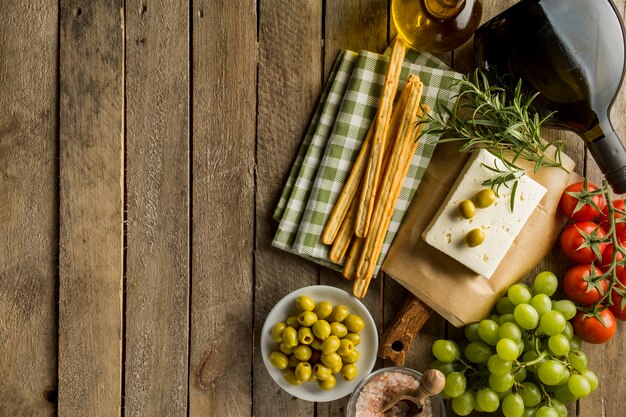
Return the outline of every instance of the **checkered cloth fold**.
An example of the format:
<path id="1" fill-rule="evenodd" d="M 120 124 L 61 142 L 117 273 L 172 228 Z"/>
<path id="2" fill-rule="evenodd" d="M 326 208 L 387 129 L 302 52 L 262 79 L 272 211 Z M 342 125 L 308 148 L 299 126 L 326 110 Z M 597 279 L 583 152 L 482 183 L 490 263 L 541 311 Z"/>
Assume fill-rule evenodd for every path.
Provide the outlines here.
<path id="1" fill-rule="evenodd" d="M 328 261 L 329 248 L 319 240 L 323 229 L 344 185 L 378 107 L 390 53 L 389 48 L 384 55 L 363 51 L 359 54 L 349 51 L 341 51 L 336 59 L 325 89 L 299 151 L 273 217 L 280 222 L 272 243 L 275 247 L 297 254 L 320 264 L 339 270 L 341 266 Z M 401 72 L 398 92 L 403 89 L 409 74 L 418 74 L 424 84 L 423 102 L 435 109 L 435 99 L 451 100 L 455 93 L 453 83 L 462 77 L 432 55 L 409 50 L 406 55 Z M 427 134 L 422 136 L 401 190 L 384 243 L 376 270 L 378 271 L 431 158 L 437 137 Z"/>

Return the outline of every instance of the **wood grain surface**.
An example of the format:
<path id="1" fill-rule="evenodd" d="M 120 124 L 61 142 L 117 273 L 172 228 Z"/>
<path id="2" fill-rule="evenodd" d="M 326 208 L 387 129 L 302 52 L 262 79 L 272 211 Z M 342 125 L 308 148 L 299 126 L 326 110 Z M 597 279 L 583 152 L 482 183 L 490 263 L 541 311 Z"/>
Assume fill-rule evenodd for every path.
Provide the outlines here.
<path id="1" fill-rule="evenodd" d="M 320 283 L 351 290 L 351 283 L 329 270 L 270 246 L 277 223 L 270 218 L 335 58 L 340 49 L 383 51 L 396 32 L 390 17 L 391 0 L 59 0 L 6 0 L 0 12 L 0 277 L 0 416 L 176 416 L 343 417 L 347 399 L 316 404 L 296 399 L 281 390 L 264 369 L 259 344 L 263 323 L 273 305 L 291 290 Z M 601 383 L 597 392 L 567 407 L 571 417 L 625 417 L 626 385 L 622 348 L 626 343 L 626 328 L 620 323 L 611 344 L 583 347 Z M 373 283 L 364 301 L 383 333 L 409 293 L 383 273 Z M 430 350 L 433 340 L 463 333 L 433 314 L 410 347 L 406 365 L 423 372 L 433 360 Z M 546 138 L 566 140 L 565 152 L 577 162 L 577 171 L 598 183 L 603 177 L 576 134 L 546 130 Z M 472 41 L 440 58 L 462 73 L 473 70 Z M 620 137 L 626 138 L 626 90 L 623 86 L 612 112 L 612 121 Z M 562 276 L 569 264 L 557 246 L 533 272 L 549 269 Z M 484 1 L 483 22 L 518 1 Z M 626 16 L 626 0 L 615 0 L 619 12 Z"/>
<path id="2" fill-rule="evenodd" d="M 60 145 L 59 326 L 59 417 L 92 416 L 112 417 L 121 415 L 123 235 L 123 166 L 124 138 L 123 65 L 122 10 L 117 2 L 80 2 L 65 0 L 60 2 Z"/>
<path id="3" fill-rule="evenodd" d="M 189 296 L 189 90 L 189 4 L 175 0 L 135 1 L 128 0 L 125 9 L 126 45 L 126 244 L 126 308 L 124 404 L 125 416 L 181 416 L 187 414 L 188 382 Z"/>
<path id="4" fill-rule="evenodd" d="M 0 144 L 0 416 L 54 416 L 56 399 L 57 315 L 56 279 L 58 226 L 57 159 L 57 39 L 58 29 L 56 1 L 40 1 L 40 11 L 35 14 L 25 1 L 10 0 L 4 3 L 0 15 Z"/>
<path id="5" fill-rule="evenodd" d="M 255 91 L 257 46 L 255 25 L 248 23 L 256 21 L 256 7 L 252 0 L 220 1 L 195 0 L 192 11 L 192 153 L 192 202 L 191 231 L 192 253 L 189 388 L 189 416 L 249 416 L 251 412 L 253 306 L 254 180 L 256 97 Z"/>

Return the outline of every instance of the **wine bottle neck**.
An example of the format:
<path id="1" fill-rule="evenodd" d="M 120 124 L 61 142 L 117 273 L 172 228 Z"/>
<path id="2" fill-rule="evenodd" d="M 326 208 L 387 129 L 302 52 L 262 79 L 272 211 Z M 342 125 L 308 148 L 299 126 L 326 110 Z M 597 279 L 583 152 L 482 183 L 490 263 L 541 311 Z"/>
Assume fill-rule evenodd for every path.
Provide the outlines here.
<path id="1" fill-rule="evenodd" d="M 435 18 L 445 20 L 453 18 L 457 16 L 461 11 L 464 8 L 466 0 L 423 0 L 424 2 L 425 8 L 428 13 Z"/>

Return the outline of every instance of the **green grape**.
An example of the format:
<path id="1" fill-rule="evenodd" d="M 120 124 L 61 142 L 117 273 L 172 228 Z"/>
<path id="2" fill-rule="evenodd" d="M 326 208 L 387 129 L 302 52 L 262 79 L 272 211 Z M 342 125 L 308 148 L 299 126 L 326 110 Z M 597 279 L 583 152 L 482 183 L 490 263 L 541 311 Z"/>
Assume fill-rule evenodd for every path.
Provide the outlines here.
<path id="1" fill-rule="evenodd" d="M 513 340 L 517 342 L 522 340 L 522 332 L 518 325 L 511 322 L 501 323 L 498 331 L 499 337 L 502 339 L 507 338 Z"/>
<path id="2" fill-rule="evenodd" d="M 585 397 L 591 393 L 591 385 L 588 379 L 582 375 L 572 375 L 569 379 L 567 385 L 571 393 L 576 396 L 580 398 Z"/>
<path id="3" fill-rule="evenodd" d="M 558 311 L 554 310 L 550 310 L 542 315 L 540 321 L 539 330 L 549 336 L 560 334 L 565 328 L 566 320 L 562 313 Z"/>
<path id="4" fill-rule="evenodd" d="M 531 299 L 530 304 L 533 308 L 535 308 L 540 316 L 546 312 L 552 310 L 552 303 L 549 296 L 544 294 L 537 294 Z"/>
<path id="5" fill-rule="evenodd" d="M 568 320 L 562 333 L 563 335 L 567 337 L 568 341 L 571 340 L 574 335 L 573 327 L 571 323 Z"/>
<path id="6" fill-rule="evenodd" d="M 444 375 L 448 375 L 450 373 L 455 371 L 455 369 L 453 363 L 446 363 L 441 361 L 437 359 L 436 359 L 431 363 L 430 368 L 440 370 Z"/>
<path id="7" fill-rule="evenodd" d="M 567 384 L 571 376 L 571 373 L 567 367 L 565 367 L 565 373 L 563 377 L 559 383 L 557 384 L 558 386 L 562 385 Z M 555 386 L 554 388 L 556 388 Z"/>
<path id="8" fill-rule="evenodd" d="M 472 323 L 464 327 L 464 332 L 466 339 L 470 341 L 471 342 L 477 342 L 481 340 L 479 335 L 478 333 L 478 329 L 479 323 Z"/>
<path id="9" fill-rule="evenodd" d="M 457 397 L 452 399 L 452 406 L 453 410 L 457 415 L 462 416 L 466 416 L 470 414 L 474 409 L 476 401 L 473 394 L 469 392 L 465 392 Z"/>
<path id="10" fill-rule="evenodd" d="M 560 300 L 552 302 L 552 309 L 561 312 L 567 320 L 571 320 L 576 314 L 577 310 L 576 305 L 572 301 L 568 300 Z"/>
<path id="11" fill-rule="evenodd" d="M 566 406 L 561 402 L 555 399 L 552 399 L 551 402 L 552 407 L 556 410 L 559 416 L 560 417 L 567 417 L 568 412 Z"/>
<path id="12" fill-rule="evenodd" d="M 515 323 L 515 321 L 514 317 L 512 313 L 508 313 L 500 316 L 498 323 L 501 325 L 508 322 Z"/>
<path id="13" fill-rule="evenodd" d="M 581 349 L 582 345 L 582 341 L 578 336 L 574 334 L 570 341 L 570 350 L 573 351 L 578 351 Z"/>
<path id="14" fill-rule="evenodd" d="M 521 362 L 529 362 L 537 358 L 538 356 L 537 352 L 533 349 L 534 350 L 529 350 L 523 354 Z"/>
<path id="15" fill-rule="evenodd" d="M 513 304 L 508 296 L 503 296 L 505 297 L 500 298 L 496 304 L 496 310 L 499 314 L 504 315 L 504 314 L 513 313 L 515 305 Z"/>
<path id="16" fill-rule="evenodd" d="M 488 379 L 489 386 L 496 392 L 503 392 L 507 391 L 511 389 L 515 382 L 514 378 L 512 374 L 509 373 L 504 375 L 499 375 L 491 374 Z"/>
<path id="17" fill-rule="evenodd" d="M 500 404 L 499 398 L 496 392 L 490 388 L 483 388 L 477 392 L 476 397 L 476 403 L 483 411 L 488 412 L 493 412 L 497 410 Z"/>
<path id="18" fill-rule="evenodd" d="M 518 392 L 522 398 L 524 403 L 525 407 L 534 407 L 538 405 L 541 400 L 542 395 L 538 387 L 534 383 L 530 382 L 523 382 Z"/>
<path id="19" fill-rule="evenodd" d="M 531 305 L 522 303 L 516 306 L 514 313 L 514 317 L 517 324 L 522 328 L 526 330 L 532 330 L 536 328 L 539 322 L 539 316 L 537 312 Z"/>
<path id="20" fill-rule="evenodd" d="M 497 353 L 502 359 L 510 361 L 516 360 L 520 353 L 516 344 L 513 340 L 505 338 L 498 341 L 496 348 Z"/>
<path id="21" fill-rule="evenodd" d="M 536 294 L 544 294 L 548 296 L 552 296 L 555 292 L 558 286 L 558 280 L 555 274 L 549 271 L 545 271 L 540 273 L 536 276 L 534 281 L 533 288 Z"/>
<path id="22" fill-rule="evenodd" d="M 536 413 L 536 408 L 525 408 L 522 417 L 535 417 Z"/>
<path id="23" fill-rule="evenodd" d="M 588 380 L 590 384 L 591 392 L 595 391 L 597 389 L 598 385 L 598 378 L 596 374 L 592 371 L 588 369 L 583 369 L 585 370 L 581 371 L 581 375 L 585 377 Z"/>
<path id="24" fill-rule="evenodd" d="M 553 408 L 549 406 L 541 406 L 537 411 L 535 415 L 535 417 L 559 417 L 558 412 Z"/>
<path id="25" fill-rule="evenodd" d="M 448 340 L 439 339 L 434 342 L 432 348 L 432 352 L 435 357 L 441 361 L 447 363 L 454 361 L 456 358 L 460 357 L 460 350 L 458 346 L 455 342 Z"/>
<path id="26" fill-rule="evenodd" d="M 489 358 L 487 362 L 487 366 L 490 372 L 495 375 L 505 375 L 511 372 L 512 366 L 512 361 L 507 361 L 501 358 L 498 354 L 494 354 Z"/>
<path id="27" fill-rule="evenodd" d="M 511 302 L 515 305 L 526 304 L 531 302 L 532 296 L 530 290 L 526 285 L 522 284 L 513 284 L 508 290 L 507 294 Z"/>
<path id="28" fill-rule="evenodd" d="M 494 313 L 488 317 L 488 319 L 495 322 L 495 323 L 499 323 L 499 321 L 500 315 Z"/>
<path id="29" fill-rule="evenodd" d="M 499 339 L 498 330 L 499 332 L 499 327 L 498 323 L 492 320 L 487 319 L 480 322 L 478 328 L 478 333 L 481 339 L 486 343 L 491 346 L 495 346 Z"/>
<path id="30" fill-rule="evenodd" d="M 554 395 L 557 400 L 564 403 L 569 403 L 574 402 L 579 398 L 574 395 L 574 393 L 573 395 L 569 389 L 568 384 L 564 384 L 557 387 L 554 391 Z"/>
<path id="31" fill-rule="evenodd" d="M 506 417 L 522 417 L 524 413 L 524 404 L 523 400 L 519 394 L 515 393 L 511 393 L 506 396 L 503 400 L 501 406 L 503 415 Z"/>
<path id="32" fill-rule="evenodd" d="M 525 345 L 523 341 L 517 341 L 516 344 L 518 351 L 518 356 L 522 354 L 523 353 L 525 349 Z"/>
<path id="33" fill-rule="evenodd" d="M 482 363 L 487 361 L 492 354 L 492 350 L 488 345 L 483 342 L 470 342 L 466 347 L 464 351 L 465 356 L 470 362 L 475 363 Z"/>
<path id="34" fill-rule="evenodd" d="M 515 370 L 513 374 L 514 376 L 515 382 L 519 383 L 523 382 L 526 378 L 527 374 L 527 372 L 526 368 L 519 368 L 516 372 Z"/>
<path id="35" fill-rule="evenodd" d="M 578 370 L 576 371 L 582 372 L 587 367 L 588 363 L 588 359 L 585 353 L 579 351 L 572 351 L 568 354 L 568 358 L 569 362 L 573 369 Z"/>
<path id="36" fill-rule="evenodd" d="M 496 391 L 497 394 L 501 402 L 508 394 L 510 394 L 512 391 L 512 389 L 508 389 L 508 390 L 500 392 Z"/>
<path id="37" fill-rule="evenodd" d="M 525 353 L 529 351 L 534 351 L 535 349 L 535 342 L 533 337 L 529 335 L 524 335 L 523 340 L 524 345 L 524 349 L 523 352 Z"/>
<path id="38" fill-rule="evenodd" d="M 558 385 L 563 379 L 565 375 L 565 367 L 560 363 L 554 360 L 548 360 L 540 364 L 537 368 L 537 375 L 542 383 L 549 385 Z"/>
<path id="39" fill-rule="evenodd" d="M 465 392 L 466 386 L 466 378 L 462 373 L 458 372 L 452 372 L 446 376 L 446 381 L 445 386 L 443 392 L 449 396 L 450 398 L 454 398 L 459 396 Z"/>
<path id="40" fill-rule="evenodd" d="M 548 342 L 548 346 L 551 351 L 557 356 L 564 356 L 568 354 L 570 347 L 570 343 L 568 339 L 565 335 L 561 334 L 557 334 L 549 337 Z"/>

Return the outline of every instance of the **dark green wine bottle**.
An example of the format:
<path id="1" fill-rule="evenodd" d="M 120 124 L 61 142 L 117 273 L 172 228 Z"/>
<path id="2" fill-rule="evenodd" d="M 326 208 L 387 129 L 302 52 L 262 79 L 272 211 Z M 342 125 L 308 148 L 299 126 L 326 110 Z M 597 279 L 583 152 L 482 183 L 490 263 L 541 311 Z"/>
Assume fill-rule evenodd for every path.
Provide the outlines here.
<path id="1" fill-rule="evenodd" d="M 624 72 L 625 46 L 623 24 L 610 0 L 522 0 L 480 27 L 475 34 L 474 47 L 476 64 L 494 81 L 512 89 L 520 78 L 527 93 L 540 92 L 533 105 L 542 113 L 555 112 L 553 126 L 574 130 L 581 136 L 601 170 L 616 193 L 626 193 L 626 150 L 611 124 L 609 117 L 610 108 L 620 88 Z"/>

